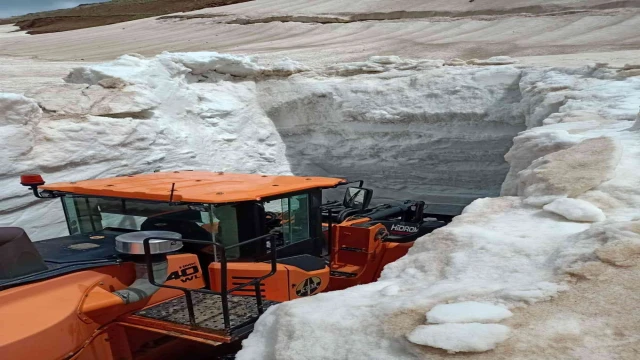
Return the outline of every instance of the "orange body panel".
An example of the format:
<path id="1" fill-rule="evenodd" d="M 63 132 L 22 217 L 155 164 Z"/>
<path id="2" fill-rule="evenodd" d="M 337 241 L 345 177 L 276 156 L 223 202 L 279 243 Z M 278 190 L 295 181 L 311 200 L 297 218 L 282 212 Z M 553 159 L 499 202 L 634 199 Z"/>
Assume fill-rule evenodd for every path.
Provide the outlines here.
<path id="1" fill-rule="evenodd" d="M 251 279 L 263 276 L 269 273 L 271 269 L 271 265 L 266 263 L 255 263 L 235 262 L 233 263 L 228 263 L 227 272 L 227 288 L 229 289 L 245 283 Z M 276 301 L 285 301 L 289 300 L 288 293 L 288 273 L 286 268 L 283 264 L 278 264 L 276 273 L 272 276 L 265 279 L 261 282 L 261 292 L 264 298 Z M 222 279 L 220 263 L 210 263 L 209 270 L 211 282 L 211 290 L 216 291 L 221 291 L 221 285 L 219 281 Z M 252 284 L 231 294 L 235 295 L 255 295 L 255 287 Z"/>
<path id="2" fill-rule="evenodd" d="M 405 255 L 410 247 L 413 246 L 413 242 L 401 244 L 395 243 L 387 243 L 380 241 L 387 229 L 381 223 L 367 228 L 350 226 L 355 222 L 345 223 L 333 227 L 333 240 L 331 270 L 342 273 L 340 276 L 332 276 L 328 287 L 330 291 L 344 289 L 356 285 L 369 283 L 377 280 L 385 265 Z M 361 224 L 369 219 L 359 220 Z"/>
<path id="3" fill-rule="evenodd" d="M 189 326 L 143 317 L 135 315 L 129 315 L 122 318 L 120 324 L 124 326 L 134 327 L 161 334 L 168 335 L 205 343 L 212 345 L 218 345 L 222 343 L 226 343 L 232 340 L 227 334 L 221 331 L 219 332 L 207 332 L 199 331 Z"/>
<path id="4" fill-rule="evenodd" d="M 329 282 L 329 268 L 325 267 L 324 269 L 310 272 L 305 271 L 293 266 L 281 264 L 277 264 L 277 270 L 274 275 L 265 279 L 261 283 L 261 291 L 264 299 L 281 302 L 318 293 L 324 290 L 327 286 Z M 227 283 L 229 288 L 243 284 L 252 279 L 263 276 L 269 273 L 271 269 L 271 265 L 266 263 L 248 263 L 239 262 L 235 263 L 228 263 Z M 209 267 L 212 291 L 220 291 L 221 285 L 217 282 L 221 277 L 219 263 L 212 263 Z M 255 296 L 255 287 L 250 285 L 233 293 L 236 295 L 242 295 Z"/>
<path id="5" fill-rule="evenodd" d="M 115 324 L 111 324 L 101 330 L 97 331 L 94 335 L 86 344 L 71 360 L 103 360 L 107 359 L 128 360 L 133 359 L 130 347 L 124 329 Z"/>
<path id="6" fill-rule="evenodd" d="M 39 187 L 43 190 L 58 191 L 75 194 L 147 200 L 166 201 L 171 197 L 173 201 L 204 203 L 225 203 L 260 200 L 265 197 L 274 196 L 312 189 L 333 187 L 346 182 L 345 179 L 317 177 L 276 176 L 253 174 L 240 174 L 194 171 L 174 171 L 135 175 L 120 177 L 51 184 Z M 175 183 L 172 197 L 171 190 Z"/>
<path id="7" fill-rule="evenodd" d="M 132 263 L 125 263 L 76 272 L 42 281 L 5 290 L 0 293 L 0 353 L 3 359 L 37 359 L 42 360 L 67 358 L 81 349 L 100 327 L 114 321 L 117 316 L 181 295 L 180 291 L 168 289 L 161 289 L 150 298 L 137 303 L 126 305 L 121 303 L 117 305 L 107 299 L 105 293 L 126 288 L 135 280 L 135 270 Z M 168 260 L 170 272 L 197 261 L 197 256 L 191 254 L 169 255 Z M 191 282 L 183 283 L 178 280 L 170 281 L 185 287 L 203 287 L 204 281 L 195 279 Z M 90 313 L 84 313 L 84 309 L 91 309 Z M 107 307 L 100 309 L 100 303 Z"/>

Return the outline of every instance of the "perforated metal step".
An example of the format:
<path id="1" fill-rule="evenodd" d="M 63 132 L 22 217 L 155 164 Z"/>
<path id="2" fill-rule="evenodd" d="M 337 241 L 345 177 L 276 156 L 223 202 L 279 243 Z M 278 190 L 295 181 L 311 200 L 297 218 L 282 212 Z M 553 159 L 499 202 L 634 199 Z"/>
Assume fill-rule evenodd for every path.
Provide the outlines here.
<path id="1" fill-rule="evenodd" d="M 192 297 L 197 330 L 221 333 L 225 332 L 222 307 L 221 296 L 216 295 L 193 292 Z M 187 304 L 184 295 L 166 302 L 161 303 L 134 313 L 137 316 L 161 321 L 192 328 L 189 319 Z M 244 327 L 239 331 L 243 333 L 252 330 L 243 328 L 251 324 L 256 321 L 259 315 L 255 297 L 251 296 L 236 296 L 228 295 L 230 322 L 231 328 Z M 263 308 L 264 310 L 277 303 L 268 300 L 263 300 Z M 232 331 L 229 335 L 233 337 L 243 335 Z"/>

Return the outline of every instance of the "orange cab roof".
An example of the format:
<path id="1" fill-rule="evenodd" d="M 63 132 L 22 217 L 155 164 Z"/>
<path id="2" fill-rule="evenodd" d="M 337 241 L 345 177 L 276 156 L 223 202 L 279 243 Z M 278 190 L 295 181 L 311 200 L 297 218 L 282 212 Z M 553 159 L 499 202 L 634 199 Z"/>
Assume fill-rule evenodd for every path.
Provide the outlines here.
<path id="1" fill-rule="evenodd" d="M 58 191 L 72 194 L 160 201 L 168 202 L 170 198 L 172 185 L 175 184 L 173 202 L 216 203 L 226 203 L 259 200 L 263 198 L 311 189 L 322 188 L 329 188 L 346 182 L 346 180 L 338 178 L 284 176 L 194 171 L 175 171 L 173 172 L 163 172 L 63 183 L 57 183 L 41 186 L 42 190 Z"/>

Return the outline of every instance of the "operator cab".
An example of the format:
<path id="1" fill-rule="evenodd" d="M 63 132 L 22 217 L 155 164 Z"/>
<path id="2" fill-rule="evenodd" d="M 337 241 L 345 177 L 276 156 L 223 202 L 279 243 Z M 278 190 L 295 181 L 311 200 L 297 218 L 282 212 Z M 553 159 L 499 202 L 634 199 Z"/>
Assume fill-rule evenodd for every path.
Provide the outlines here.
<path id="1" fill-rule="evenodd" d="M 269 201 L 249 201 L 232 204 L 191 204 L 187 205 L 125 199 L 91 197 L 76 195 L 67 195 L 62 199 L 67 218 L 67 224 L 71 235 L 86 235 L 95 236 L 101 232 L 122 233 L 137 231 L 168 231 L 179 233 L 183 238 L 198 240 L 211 240 L 229 246 L 242 243 L 248 240 L 271 233 L 278 235 L 278 250 L 280 254 L 292 253 L 317 253 L 315 243 L 318 239 L 317 228 L 318 207 L 312 205 L 318 202 L 319 191 L 310 191 L 301 194 L 287 195 Z M 264 255 L 265 249 L 248 246 L 241 246 L 226 254 L 228 260 L 241 260 L 246 261 Z M 205 247 L 199 250 L 213 253 L 212 247 Z M 289 250 L 289 246 L 296 246 L 296 250 Z"/>
<path id="2" fill-rule="evenodd" d="M 179 234 L 182 239 L 210 241 L 211 246 L 185 242 L 181 252 L 197 254 L 202 267 L 222 259 L 213 243 L 232 248 L 225 251 L 225 260 L 231 262 L 259 262 L 268 260 L 271 252 L 270 242 L 255 242 L 249 241 L 270 234 L 276 237 L 277 258 L 280 263 L 295 263 L 300 267 L 316 269 L 319 265 L 317 259 L 321 257 L 325 240 L 322 233 L 321 214 L 322 189 L 334 187 L 346 181 L 342 179 L 189 172 L 147 174 L 121 178 L 91 180 L 75 183 L 65 183 L 42 186 L 44 182 L 37 182 L 40 189 L 39 197 L 57 197 L 61 199 L 69 235 L 32 243 L 47 267 L 24 277 L 25 281 L 41 279 L 80 269 L 119 263 L 128 260 L 128 256 L 117 251 L 115 245 L 118 235 L 139 231 L 166 231 Z M 140 190 L 130 185 L 137 181 L 143 183 Z M 156 189 L 162 178 L 164 192 Z M 208 283 L 208 273 L 203 272 Z M 197 185 L 201 186 L 197 191 L 193 190 Z M 167 195 L 155 196 L 157 192 Z M 156 185 L 145 185 L 154 181 Z"/>

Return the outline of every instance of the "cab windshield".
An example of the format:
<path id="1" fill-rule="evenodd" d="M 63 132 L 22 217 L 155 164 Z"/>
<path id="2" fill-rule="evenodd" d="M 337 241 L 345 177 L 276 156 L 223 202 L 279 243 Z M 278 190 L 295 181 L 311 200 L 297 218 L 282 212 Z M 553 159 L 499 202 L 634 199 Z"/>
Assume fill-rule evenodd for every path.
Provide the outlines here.
<path id="1" fill-rule="evenodd" d="M 266 245 L 248 242 L 250 240 L 270 233 L 279 235 L 275 245 L 279 248 L 301 243 L 312 239 L 309 194 L 299 194 L 264 202 L 247 202 L 224 205 L 202 204 L 174 205 L 164 202 L 145 201 L 129 199 L 107 198 L 73 195 L 63 196 L 63 202 L 69 231 L 71 235 L 78 234 L 88 235 L 104 231 L 126 232 L 135 231 L 169 231 L 181 234 L 183 239 L 204 240 L 212 240 L 228 248 L 225 253 L 228 259 L 252 258 L 261 256 L 268 251 Z M 238 246 L 232 246 L 244 242 L 248 243 Z M 216 253 L 211 245 L 211 252 Z"/>
<path id="2" fill-rule="evenodd" d="M 214 240 L 222 243 L 227 246 L 238 242 L 238 229 L 235 208 L 231 206 L 222 206 L 216 207 L 206 204 L 191 207 L 184 205 L 171 205 L 167 203 L 124 199 L 114 199 L 74 196 L 65 196 L 63 200 L 67 222 L 70 234 L 89 234 L 106 230 L 123 231 L 158 230 L 178 232 L 185 238 L 201 240 Z"/>

